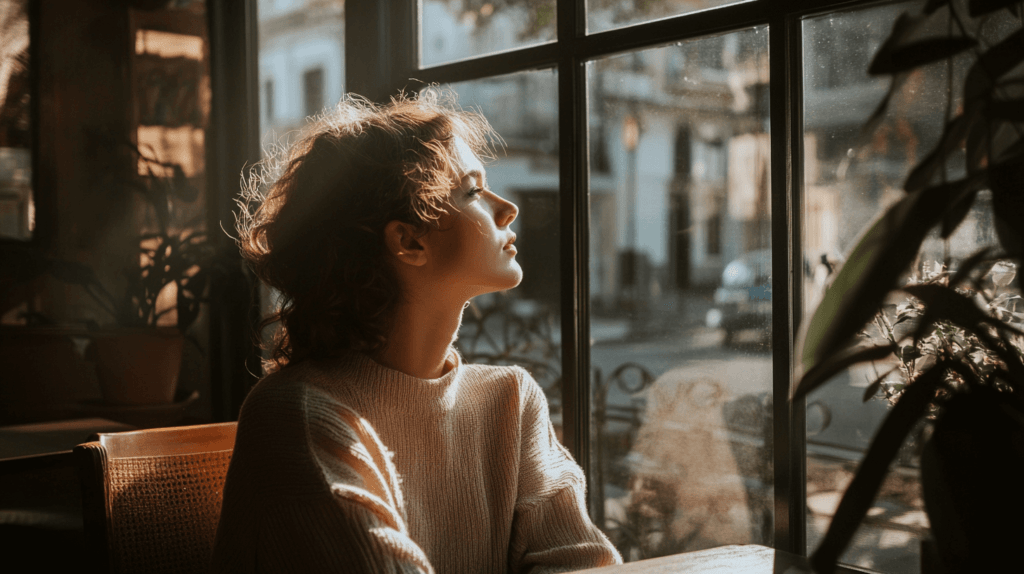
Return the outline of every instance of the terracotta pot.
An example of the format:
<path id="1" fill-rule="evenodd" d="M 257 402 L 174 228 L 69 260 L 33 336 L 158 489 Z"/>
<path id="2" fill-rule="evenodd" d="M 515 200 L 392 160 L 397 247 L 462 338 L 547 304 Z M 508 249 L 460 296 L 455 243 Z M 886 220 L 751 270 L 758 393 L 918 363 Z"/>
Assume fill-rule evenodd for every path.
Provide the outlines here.
<path id="1" fill-rule="evenodd" d="M 132 405 L 167 404 L 173 402 L 177 385 L 184 340 L 183 335 L 175 328 L 143 328 L 113 330 L 93 334 L 92 343 L 95 355 L 96 369 L 104 401 L 109 404 Z"/>

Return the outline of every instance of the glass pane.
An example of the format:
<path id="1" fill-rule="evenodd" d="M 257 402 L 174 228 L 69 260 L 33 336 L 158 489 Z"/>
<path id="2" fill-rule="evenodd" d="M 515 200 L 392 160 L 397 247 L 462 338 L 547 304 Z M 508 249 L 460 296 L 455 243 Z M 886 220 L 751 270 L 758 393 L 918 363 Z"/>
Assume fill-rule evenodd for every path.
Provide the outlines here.
<path id="1" fill-rule="evenodd" d="M 559 195 L 557 92 L 557 74 L 551 70 L 539 70 L 459 83 L 445 87 L 456 91 L 461 106 L 483 114 L 504 141 L 493 161 L 484 159 L 489 189 L 518 205 L 520 212 L 512 227 L 517 236 L 518 260 L 523 270 L 523 281 L 516 289 L 475 297 L 465 312 L 457 343 L 458 348 L 468 362 L 505 365 L 519 365 L 527 369 L 545 390 L 556 430 L 561 438 L 561 362 L 560 339 Z"/>
<path id="2" fill-rule="evenodd" d="M 950 68 L 945 60 L 914 71 L 891 99 L 886 114 L 870 137 L 860 138 L 859 131 L 889 89 L 889 78 L 868 76 L 869 62 L 890 33 L 897 16 L 906 9 L 921 10 L 922 2 L 843 12 L 804 21 L 804 99 L 805 189 L 803 209 L 804 314 L 810 316 L 839 265 L 854 246 L 860 233 L 876 216 L 905 195 L 903 186 L 909 172 L 939 141 L 947 111 L 956 112 L 962 102 L 947 100 L 947 86 L 952 85 L 954 94 L 960 94 L 968 61 L 959 56 Z M 807 462 L 808 552 L 821 542 L 838 504 L 870 442 L 891 407 L 882 393 L 864 403 L 865 388 L 900 362 L 894 357 L 842 372 L 808 397 Z M 909 436 L 842 562 L 891 573 L 920 571 L 919 544 L 929 531 L 920 488 L 920 456 L 924 423 Z M 994 239 L 987 192 L 982 192 L 962 225 L 947 243 L 934 234 L 926 240 L 919 261 L 902 281 L 929 279 L 944 266 L 955 269 L 963 259 Z M 945 9 L 937 11 L 916 34 L 923 37 L 944 36 L 951 25 Z M 952 180 L 963 176 L 964 156 L 962 150 L 954 154 L 946 176 Z M 893 318 L 898 305 L 907 301 L 894 294 L 885 307 L 888 318 Z M 874 325 L 864 331 L 870 339 L 882 336 Z M 885 380 L 900 383 L 899 368 Z"/>
<path id="3" fill-rule="evenodd" d="M 28 4 L 27 0 L 13 0 L 0 14 L 0 28 L 4 33 L 3 48 L 0 52 L 0 238 L 31 240 L 35 221 L 32 182 L 31 107 Z"/>
<path id="4" fill-rule="evenodd" d="M 738 3 L 743 0 L 665 0 L 656 2 L 648 0 L 587 0 L 587 33 L 594 33 L 673 16 L 685 14 L 725 5 Z M 712 58 L 720 57 L 713 54 L 708 55 Z"/>
<path id="5" fill-rule="evenodd" d="M 420 40 L 420 65 L 424 67 L 552 41 L 556 38 L 556 0 L 517 0 L 502 2 L 483 0 L 422 0 L 420 4 L 419 24 Z"/>
<path id="6" fill-rule="evenodd" d="M 597 61 L 588 64 L 590 149 L 590 275 L 593 409 L 591 513 L 628 561 L 729 544 L 772 543 L 771 404 L 772 400 L 770 207 L 767 28 L 760 27 Z"/>
<path id="7" fill-rule="evenodd" d="M 258 58 L 260 90 L 260 126 L 261 140 L 264 146 L 273 145 L 276 139 L 304 125 L 305 119 L 338 102 L 344 93 L 344 0 L 258 0 L 257 7 L 260 43 Z"/>

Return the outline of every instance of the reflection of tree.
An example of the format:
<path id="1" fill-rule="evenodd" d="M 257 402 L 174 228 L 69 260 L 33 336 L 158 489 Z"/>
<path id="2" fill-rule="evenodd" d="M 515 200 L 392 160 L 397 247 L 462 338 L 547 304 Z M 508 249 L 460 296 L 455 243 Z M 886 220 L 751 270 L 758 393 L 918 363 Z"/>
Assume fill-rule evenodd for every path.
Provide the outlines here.
<path id="1" fill-rule="evenodd" d="M 29 126 L 29 30 L 25 0 L 19 1 L 7 1 L 0 3 L 0 147 L 29 147 Z"/>
<path id="2" fill-rule="evenodd" d="M 518 31 L 517 40 L 529 40 L 548 35 L 554 30 L 555 25 L 556 11 L 555 0 L 441 0 L 448 8 L 451 13 L 475 23 L 478 28 L 485 28 L 491 20 L 505 9 L 516 8 L 523 10 L 527 18 L 527 25 Z"/>

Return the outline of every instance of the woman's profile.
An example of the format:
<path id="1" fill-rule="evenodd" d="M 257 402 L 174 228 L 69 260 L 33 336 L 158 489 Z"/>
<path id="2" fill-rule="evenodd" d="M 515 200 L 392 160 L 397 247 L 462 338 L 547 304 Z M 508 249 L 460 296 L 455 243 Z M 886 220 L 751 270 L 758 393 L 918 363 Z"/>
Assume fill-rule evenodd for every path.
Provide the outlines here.
<path id="1" fill-rule="evenodd" d="M 515 287 L 523 279 L 510 226 L 518 214 L 517 206 L 489 190 L 481 156 L 488 157 L 495 134 L 481 115 L 460 110 L 429 89 L 422 97 L 399 97 L 380 107 L 351 96 L 310 124 L 281 162 L 280 175 L 261 193 L 258 181 L 248 185 L 238 226 L 241 252 L 260 279 L 280 292 L 279 327 L 265 376 L 248 395 L 241 412 L 214 550 L 215 572 L 424 572 L 449 573 L 562 572 L 622 562 L 616 550 L 587 516 L 584 474 L 555 437 L 543 391 L 523 368 L 465 364 L 453 345 L 466 303 L 474 296 Z"/>

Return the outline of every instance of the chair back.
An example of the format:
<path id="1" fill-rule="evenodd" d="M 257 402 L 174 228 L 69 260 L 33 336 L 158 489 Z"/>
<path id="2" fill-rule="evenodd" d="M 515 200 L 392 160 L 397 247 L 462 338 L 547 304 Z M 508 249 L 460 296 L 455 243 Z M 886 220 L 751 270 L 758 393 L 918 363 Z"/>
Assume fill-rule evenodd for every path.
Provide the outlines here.
<path id="1" fill-rule="evenodd" d="M 187 426 L 95 435 L 92 441 L 76 447 L 82 486 L 83 515 L 87 545 L 100 571 L 118 573 L 183 573 L 208 571 L 223 497 L 223 487 L 233 449 L 237 422 Z"/>

